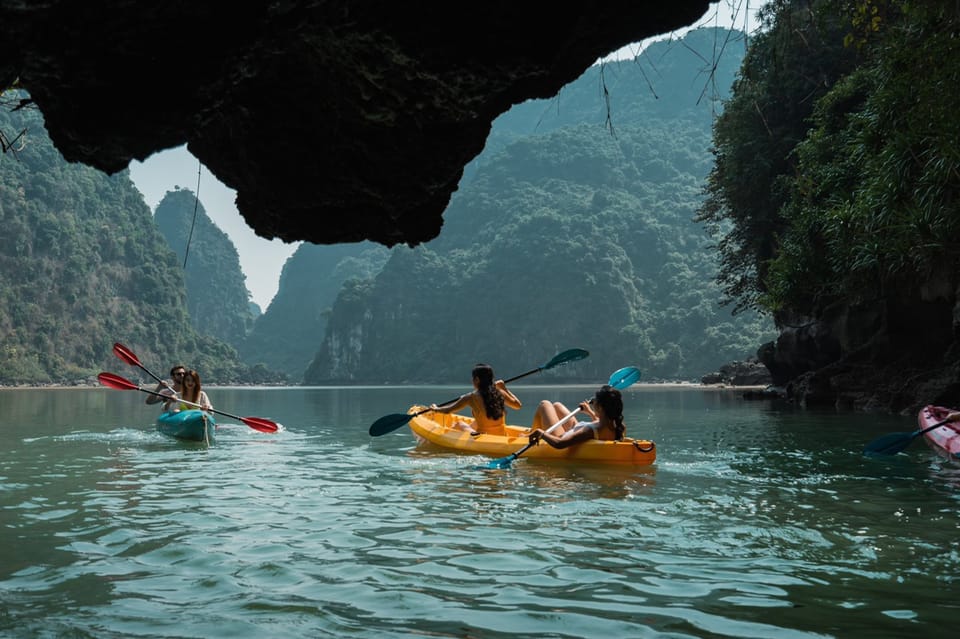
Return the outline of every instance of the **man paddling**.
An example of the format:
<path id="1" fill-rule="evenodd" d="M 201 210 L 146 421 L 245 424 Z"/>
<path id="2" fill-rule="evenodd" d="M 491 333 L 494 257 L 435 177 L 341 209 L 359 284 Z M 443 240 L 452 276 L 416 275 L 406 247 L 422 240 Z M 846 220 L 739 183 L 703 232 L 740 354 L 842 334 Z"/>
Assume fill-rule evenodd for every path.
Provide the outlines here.
<path id="1" fill-rule="evenodd" d="M 156 394 L 150 394 L 145 401 L 146 404 L 151 405 L 164 401 L 164 411 L 167 411 L 167 406 L 171 400 L 178 397 L 183 389 L 182 385 L 186 370 L 183 365 L 176 365 L 170 369 L 170 374 L 173 382 L 172 387 L 168 382 L 164 381 L 158 382 L 155 392 Z"/>

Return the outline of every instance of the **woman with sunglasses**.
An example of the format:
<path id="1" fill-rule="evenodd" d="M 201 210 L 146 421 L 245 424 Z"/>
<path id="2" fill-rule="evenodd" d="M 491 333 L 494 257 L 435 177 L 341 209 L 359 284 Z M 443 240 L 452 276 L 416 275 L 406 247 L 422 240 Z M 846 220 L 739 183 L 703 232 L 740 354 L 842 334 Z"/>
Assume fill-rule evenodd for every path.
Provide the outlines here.
<path id="1" fill-rule="evenodd" d="M 172 380 L 172 385 L 165 381 L 159 382 L 154 392 L 163 396 L 151 394 L 146 398 L 145 404 L 152 405 L 164 401 L 163 411 L 170 410 L 172 400 L 178 396 L 182 390 L 182 381 L 187 371 L 183 365 L 175 365 L 170 369 L 170 373 Z"/>

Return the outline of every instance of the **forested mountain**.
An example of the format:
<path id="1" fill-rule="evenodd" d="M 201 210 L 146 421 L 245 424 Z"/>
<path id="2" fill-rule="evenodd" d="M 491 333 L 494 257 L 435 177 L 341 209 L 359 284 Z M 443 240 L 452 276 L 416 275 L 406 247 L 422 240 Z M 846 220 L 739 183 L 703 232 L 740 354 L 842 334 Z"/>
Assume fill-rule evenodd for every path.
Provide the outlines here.
<path id="1" fill-rule="evenodd" d="M 774 316 L 781 333 L 776 343 L 762 350 L 763 360 L 779 382 L 789 383 L 795 397 L 807 403 L 850 404 L 876 409 L 914 410 L 925 404 L 960 404 L 960 327 L 958 305 L 960 274 L 954 243 L 960 229 L 960 117 L 952 99 L 960 79 L 960 16 L 955 2 L 946 0 L 846 2 L 838 0 L 776 0 L 767 7 L 764 33 L 754 39 L 727 107 L 715 126 L 716 161 L 701 218 L 723 229 L 720 281 L 727 296 L 741 308 L 760 307 Z"/>
<path id="2" fill-rule="evenodd" d="M 328 313 L 344 282 L 353 278 L 365 279 L 374 276 L 388 259 L 389 251 L 385 247 L 369 242 L 323 246 L 303 242 L 285 264 L 281 274 L 277 293 L 265 313 L 257 319 L 253 329 L 240 349 L 245 362 L 261 363 L 270 369 L 285 372 L 293 382 L 299 382 L 311 361 L 326 328 Z"/>
<path id="3" fill-rule="evenodd" d="M 463 380 L 476 361 L 490 362 L 502 376 L 541 364 L 566 347 L 586 348 L 592 355 L 571 369 L 551 371 L 550 379 L 605 379 L 612 371 L 629 364 L 641 366 L 646 380 L 695 379 L 731 360 L 748 358 L 773 333 L 771 324 L 750 311 L 734 317 L 719 306 L 720 289 L 713 281 L 718 263 L 710 239 L 693 219 L 703 199 L 703 181 L 710 168 L 710 130 L 715 104 L 709 97 L 723 97 L 741 60 L 734 45 L 714 57 L 731 32 L 706 28 L 689 34 L 683 42 L 653 44 L 640 62 L 593 67 L 554 100 L 525 103 L 499 118 L 483 155 L 474 162 L 473 180 L 465 180 L 450 202 L 440 237 L 416 249 L 397 248 L 376 278 L 348 283 L 335 304 L 321 349 L 306 375 L 305 382 L 447 382 Z"/>
<path id="4" fill-rule="evenodd" d="M 95 170 L 65 163 L 44 135 L 37 111 L 3 112 L 0 127 L 10 141 L 21 128 L 29 128 L 28 145 L 0 157 L 0 212 L 5 229 L 0 245 L 0 322 L 4 371 L 0 383 L 64 382 L 123 367 L 109 352 L 113 341 L 123 341 L 159 371 L 173 358 L 199 368 L 206 382 L 275 381 L 268 369 L 285 370 L 294 381 L 309 362 L 306 383 L 345 382 L 461 381 L 476 361 L 490 361 L 504 376 L 539 365 L 566 347 L 588 348 L 590 359 L 540 378 L 581 380 L 602 379 L 624 364 L 641 365 L 645 379 L 696 379 L 727 361 L 749 357 L 770 334 L 767 322 L 750 312 L 734 317 L 720 307 L 712 240 L 693 221 L 709 166 L 710 122 L 740 60 L 730 31 L 705 29 L 689 34 L 684 41 L 654 44 L 639 61 L 595 67 L 555 99 L 523 103 L 497 120 L 485 151 L 473 162 L 447 212 L 442 236 L 425 246 L 388 250 L 377 245 L 303 246 L 286 264 L 277 297 L 251 331 L 249 298 L 234 249 L 187 190 L 170 191 L 156 212 L 156 225 L 125 172 L 109 178 Z M 246 365 L 225 342 L 202 334 L 213 334 L 241 347 Z"/>
<path id="5" fill-rule="evenodd" d="M 468 180 L 474 176 L 478 167 L 512 142 L 530 136 L 545 135 L 558 129 L 585 124 L 604 126 L 615 135 L 621 124 L 635 124 L 651 118 L 660 123 L 686 117 L 698 121 L 720 109 L 722 99 L 729 95 L 738 65 L 744 53 L 745 39 L 743 32 L 705 28 L 691 31 L 682 39 L 655 43 L 634 60 L 615 61 L 591 68 L 578 80 L 564 87 L 558 95 L 548 100 L 530 100 L 514 106 L 495 120 L 484 150 L 465 171 Z"/>
<path id="6" fill-rule="evenodd" d="M 153 371 L 165 371 L 174 358 L 200 369 L 205 381 L 229 381 L 247 377 L 249 372 L 240 364 L 234 350 L 218 340 L 196 334 L 187 312 L 183 273 L 174 254 L 153 222 L 151 213 L 125 171 L 110 177 L 83 165 L 65 162 L 47 137 L 40 112 L 30 108 L 12 112 L 0 108 L 0 129 L 6 142 L 14 142 L 0 158 L 0 310 L 0 384 L 70 383 L 91 380 L 100 370 L 112 370 L 135 379 L 143 375 L 118 361 L 110 351 L 115 340 L 130 346 Z"/>
<path id="7" fill-rule="evenodd" d="M 236 248 L 226 234 L 215 225 L 193 193 L 185 188 L 167 192 L 155 211 L 156 224 L 175 253 L 184 272 L 187 294 L 187 306 L 192 325 L 199 333 L 215 337 L 238 349 L 243 343 L 255 320 L 250 309 L 250 298 Z"/>

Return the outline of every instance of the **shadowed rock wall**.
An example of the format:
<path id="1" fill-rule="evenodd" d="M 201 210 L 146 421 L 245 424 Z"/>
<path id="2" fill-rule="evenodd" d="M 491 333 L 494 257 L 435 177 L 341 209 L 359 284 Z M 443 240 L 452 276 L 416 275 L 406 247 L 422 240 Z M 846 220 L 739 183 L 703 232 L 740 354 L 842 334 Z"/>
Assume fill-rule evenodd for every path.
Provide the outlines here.
<path id="1" fill-rule="evenodd" d="M 442 214 L 466 164 L 483 148 L 492 120 L 515 103 L 554 95 L 598 58 L 630 42 L 692 24 L 709 8 L 707 0 L 637 0 L 596 3 L 486 2 L 477 4 L 354 0 L 299 2 L 201 2 L 173 0 L 161 3 L 103 0 L 83 2 L 40 2 L 0 1 L 0 81 L 5 88 L 18 80 L 43 112 L 51 138 L 65 158 L 114 173 L 154 152 L 185 144 L 222 182 L 238 191 L 237 206 L 249 225 L 262 237 L 322 244 L 371 240 L 387 245 L 425 242 L 440 233 Z"/>

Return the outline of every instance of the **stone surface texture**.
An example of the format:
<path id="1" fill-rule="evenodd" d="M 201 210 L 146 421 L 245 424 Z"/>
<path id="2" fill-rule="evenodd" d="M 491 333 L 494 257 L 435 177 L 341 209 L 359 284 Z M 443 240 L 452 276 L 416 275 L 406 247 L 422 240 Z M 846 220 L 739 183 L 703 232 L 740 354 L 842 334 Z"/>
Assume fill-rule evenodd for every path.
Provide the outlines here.
<path id="1" fill-rule="evenodd" d="M 488 2 L 472 5 L 451 2 L 343 1 L 182 1 L 89 0 L 0 1 L 0 80 L 6 88 L 18 82 L 42 110 L 52 140 L 66 159 L 114 173 L 155 152 L 184 144 L 225 184 L 237 191 L 237 207 L 251 228 L 264 238 L 329 244 L 369 239 L 388 246 L 426 242 L 441 232 L 442 215 L 465 167 L 482 149 L 494 118 L 526 99 L 551 97 L 599 58 L 631 42 L 693 24 L 710 7 L 706 0 L 623 0 L 600 3 Z"/>

